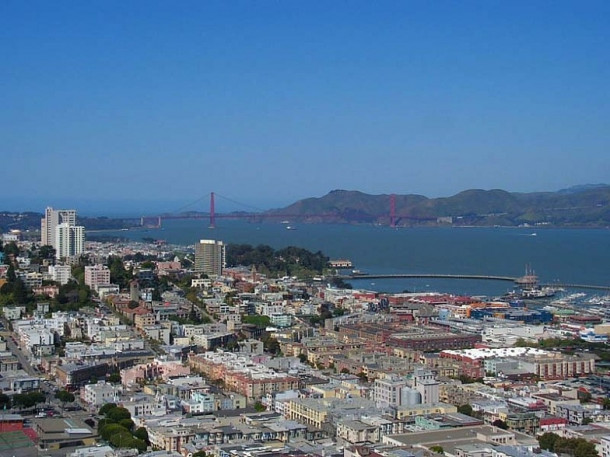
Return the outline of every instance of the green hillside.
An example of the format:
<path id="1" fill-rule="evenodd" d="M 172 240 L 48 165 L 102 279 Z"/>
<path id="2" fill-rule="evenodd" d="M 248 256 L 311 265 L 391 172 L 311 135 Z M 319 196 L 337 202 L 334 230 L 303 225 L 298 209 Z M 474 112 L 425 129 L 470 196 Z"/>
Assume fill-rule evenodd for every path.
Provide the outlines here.
<path id="1" fill-rule="evenodd" d="M 597 185 L 595 186 L 581 186 L 557 192 L 513 193 L 497 189 L 492 190 L 470 189 L 447 198 L 429 198 L 419 195 L 395 195 L 396 217 L 396 226 L 433 225 L 517 226 L 522 225 L 588 227 L 601 227 L 610 226 L 610 185 Z M 387 225 L 390 221 L 390 195 L 371 195 L 356 191 L 335 190 L 322 197 L 301 200 L 285 208 L 272 211 L 283 214 L 293 214 L 306 222 L 374 223 Z"/>

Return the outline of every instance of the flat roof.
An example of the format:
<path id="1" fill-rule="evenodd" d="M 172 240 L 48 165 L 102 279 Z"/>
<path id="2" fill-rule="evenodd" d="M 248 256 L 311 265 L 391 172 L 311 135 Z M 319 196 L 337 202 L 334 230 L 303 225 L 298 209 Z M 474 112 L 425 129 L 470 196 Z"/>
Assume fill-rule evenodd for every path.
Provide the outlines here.
<path id="1" fill-rule="evenodd" d="M 394 435 L 389 436 L 389 439 L 396 441 L 406 446 L 422 444 L 431 444 L 456 443 L 462 441 L 473 442 L 477 440 L 477 435 L 482 434 L 487 436 L 496 434 L 500 435 L 505 434 L 511 435 L 514 433 L 505 431 L 489 425 L 481 425 L 479 426 L 465 427 L 428 431 Z"/>

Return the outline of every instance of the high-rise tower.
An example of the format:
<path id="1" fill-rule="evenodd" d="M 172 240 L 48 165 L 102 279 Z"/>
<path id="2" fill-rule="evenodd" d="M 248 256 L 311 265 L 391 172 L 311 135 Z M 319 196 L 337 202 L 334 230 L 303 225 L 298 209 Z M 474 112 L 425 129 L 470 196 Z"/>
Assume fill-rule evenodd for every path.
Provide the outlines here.
<path id="1" fill-rule="evenodd" d="M 225 246 L 222 241 L 210 240 L 202 240 L 196 245 L 195 256 L 195 263 L 194 270 L 209 275 L 215 275 L 220 276 L 225 266 Z"/>
<path id="2" fill-rule="evenodd" d="M 76 210 L 55 210 L 51 207 L 47 207 L 45 211 L 45 216 L 41 221 L 41 245 L 51 245 L 55 250 L 57 259 L 76 256 L 82 254 L 84 250 L 84 227 L 76 225 Z"/>
<path id="3" fill-rule="evenodd" d="M 56 240 L 56 227 L 60 224 L 65 223 L 71 226 L 76 226 L 76 210 L 55 210 L 51 207 L 47 207 L 45 211 L 45 217 L 41 221 L 41 245 L 49 245 L 57 249 L 55 244 Z"/>

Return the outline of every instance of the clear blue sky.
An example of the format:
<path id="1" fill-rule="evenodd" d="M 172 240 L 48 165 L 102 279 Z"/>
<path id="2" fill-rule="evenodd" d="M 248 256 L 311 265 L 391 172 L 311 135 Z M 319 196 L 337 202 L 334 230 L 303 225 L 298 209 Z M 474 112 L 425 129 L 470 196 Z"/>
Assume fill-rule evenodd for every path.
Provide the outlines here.
<path id="1" fill-rule="evenodd" d="M 3 0 L 0 4 L 0 149 L 3 174 L 0 208 L 42 210 L 46 204 L 74 207 L 87 212 L 110 207 L 173 210 L 213 191 L 259 208 L 280 207 L 307 196 L 321 196 L 333 189 L 353 189 L 371 193 L 415 193 L 431 196 L 448 196 L 469 188 L 501 188 L 511 191 L 555 190 L 577 184 L 610 182 L 610 1 L 319 1 L 43 1 Z"/>

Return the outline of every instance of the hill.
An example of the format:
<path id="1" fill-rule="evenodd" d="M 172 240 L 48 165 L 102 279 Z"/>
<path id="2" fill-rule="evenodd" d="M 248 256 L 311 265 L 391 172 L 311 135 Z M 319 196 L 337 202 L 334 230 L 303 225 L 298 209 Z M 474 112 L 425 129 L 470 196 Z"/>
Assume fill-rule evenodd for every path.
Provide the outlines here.
<path id="1" fill-rule="evenodd" d="M 491 190 L 469 189 L 447 198 L 429 198 L 419 195 L 395 195 L 395 225 L 400 226 L 429 225 L 494 226 L 498 225 L 507 226 L 533 225 L 575 227 L 601 227 L 610 226 L 610 185 L 586 185 L 555 192 L 513 193 L 497 189 Z M 390 221 L 391 195 L 371 195 L 356 191 L 334 190 L 322 197 L 300 200 L 287 207 L 271 211 L 268 213 L 291 214 L 306 222 L 368 223 L 388 225 Z"/>

